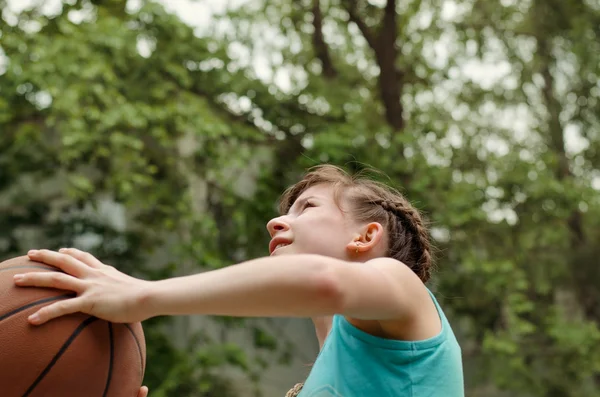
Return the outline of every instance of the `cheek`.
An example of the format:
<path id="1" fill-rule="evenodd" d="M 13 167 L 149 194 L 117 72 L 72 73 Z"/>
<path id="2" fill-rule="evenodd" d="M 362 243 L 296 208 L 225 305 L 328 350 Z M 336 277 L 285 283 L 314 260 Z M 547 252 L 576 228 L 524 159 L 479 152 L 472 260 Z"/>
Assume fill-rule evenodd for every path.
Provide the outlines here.
<path id="1" fill-rule="evenodd" d="M 349 241 L 346 229 L 338 222 L 335 219 L 327 220 L 322 219 L 318 222 L 312 223 L 306 227 L 303 231 L 304 239 L 310 240 L 312 243 L 321 247 L 328 247 L 336 250 L 343 249 Z"/>

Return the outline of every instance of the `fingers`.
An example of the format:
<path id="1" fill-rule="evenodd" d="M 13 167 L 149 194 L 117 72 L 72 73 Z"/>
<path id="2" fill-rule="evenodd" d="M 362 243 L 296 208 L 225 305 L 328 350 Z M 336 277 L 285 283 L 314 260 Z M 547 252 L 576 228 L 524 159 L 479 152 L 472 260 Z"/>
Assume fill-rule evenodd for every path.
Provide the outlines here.
<path id="1" fill-rule="evenodd" d="M 79 250 L 75 248 L 63 248 L 58 251 L 61 253 L 66 254 L 74 258 L 91 267 L 96 268 L 100 268 L 106 266 L 102 262 L 89 253 Z"/>
<path id="2" fill-rule="evenodd" d="M 14 277 L 14 281 L 17 286 L 24 287 L 44 287 L 53 288 L 71 291 L 78 293 L 81 293 L 84 289 L 83 281 L 61 272 L 30 272 L 23 274 L 16 274 Z"/>
<path id="3" fill-rule="evenodd" d="M 28 253 L 29 258 L 32 260 L 45 263 L 56 267 L 69 274 L 79 277 L 85 273 L 88 267 L 84 263 L 69 255 L 49 250 L 30 250 Z"/>
<path id="4" fill-rule="evenodd" d="M 67 299 L 44 307 L 28 317 L 29 322 L 34 325 L 41 325 L 55 318 L 65 315 L 81 311 L 83 300 L 80 298 L 73 298 L 71 299 Z"/>
<path id="5" fill-rule="evenodd" d="M 148 395 L 149 390 L 148 389 L 146 386 L 143 386 L 140 390 L 138 394 L 138 397 L 147 397 Z"/>

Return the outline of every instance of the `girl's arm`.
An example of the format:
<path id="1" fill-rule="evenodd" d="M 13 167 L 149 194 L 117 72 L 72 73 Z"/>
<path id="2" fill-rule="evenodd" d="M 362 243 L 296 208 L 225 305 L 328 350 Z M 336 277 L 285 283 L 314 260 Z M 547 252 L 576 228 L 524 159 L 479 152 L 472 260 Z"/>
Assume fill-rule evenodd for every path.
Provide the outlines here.
<path id="1" fill-rule="evenodd" d="M 336 313 L 342 310 L 342 292 L 335 278 L 335 269 L 344 266 L 343 261 L 316 255 L 291 255 L 283 257 L 265 257 L 220 269 L 190 276 L 162 280 L 154 283 L 145 291 L 142 302 L 151 308 L 151 315 L 173 315 L 196 314 L 251 317 L 256 316 L 275 317 L 279 316 L 300 317 L 310 317 Z"/>
<path id="2" fill-rule="evenodd" d="M 194 314 L 236 316 L 270 316 L 311 317 L 339 314 L 359 319 L 372 320 L 400 319 L 419 310 L 415 302 L 428 297 L 425 288 L 413 272 L 401 263 L 389 258 L 380 258 L 364 263 L 348 262 L 318 255 L 296 255 L 265 257 L 224 268 L 195 275 L 158 281 L 144 281 L 125 275 L 114 268 L 103 264 L 92 255 L 73 249 L 56 252 L 46 250 L 29 252 L 29 258 L 57 267 L 64 272 L 32 272 L 15 276 L 15 283 L 20 286 L 49 287 L 75 292 L 78 296 L 46 306 L 30 317 L 32 324 L 41 324 L 49 320 L 69 313 L 82 312 L 114 322 L 134 322 L 160 315 L 187 315 Z"/>

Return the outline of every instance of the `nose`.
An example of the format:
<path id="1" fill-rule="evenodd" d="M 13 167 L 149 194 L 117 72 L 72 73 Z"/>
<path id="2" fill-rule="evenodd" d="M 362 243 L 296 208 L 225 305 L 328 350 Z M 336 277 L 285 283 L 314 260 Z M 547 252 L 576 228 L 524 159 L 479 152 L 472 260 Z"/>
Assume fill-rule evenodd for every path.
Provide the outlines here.
<path id="1" fill-rule="evenodd" d="M 275 237 L 273 236 L 278 232 L 286 231 L 290 229 L 289 225 L 285 221 L 283 217 L 279 217 L 271 220 L 267 223 L 267 229 L 271 237 Z"/>

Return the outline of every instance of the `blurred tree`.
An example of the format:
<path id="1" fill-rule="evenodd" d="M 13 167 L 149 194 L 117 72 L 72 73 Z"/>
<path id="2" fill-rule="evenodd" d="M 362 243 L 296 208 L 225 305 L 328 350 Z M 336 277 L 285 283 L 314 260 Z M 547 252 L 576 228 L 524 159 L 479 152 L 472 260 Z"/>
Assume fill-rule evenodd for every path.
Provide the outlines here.
<path id="1" fill-rule="evenodd" d="M 211 66 L 211 62 L 228 63 L 228 56 L 217 47 L 209 50 L 212 40 L 196 38 L 191 28 L 153 2 L 132 13 L 124 8 L 124 2 L 80 2 L 65 3 L 56 15 L 47 15 L 39 6 L 14 16 L 3 4 L 2 50 L 5 55 L 0 83 L 0 193 L 0 255 L 4 258 L 22 254 L 33 245 L 55 248 L 74 245 L 90 250 L 108 263 L 144 278 L 159 278 L 221 266 L 238 260 L 226 241 L 229 218 L 224 221 L 224 213 L 236 213 L 231 183 L 219 181 L 227 165 L 238 169 L 246 166 L 253 145 L 269 145 L 273 139 L 225 105 L 220 95 L 246 76 Z M 255 342 L 258 352 L 250 359 L 223 334 L 218 339 L 203 332 L 185 343 L 185 351 L 176 350 L 173 337 L 165 336 L 165 319 L 147 321 L 148 369 L 145 381 L 155 395 L 225 396 L 232 395 L 220 371 L 228 366 L 242 370 L 253 383 L 258 384 L 264 363 L 288 356 L 285 340 L 265 345 L 270 333 Z M 231 332 L 241 326 L 228 322 Z M 209 209 L 214 216 L 205 216 Z"/>
<path id="2" fill-rule="evenodd" d="M 405 191 L 410 199 L 433 220 L 432 233 L 439 248 L 439 271 L 432 284 L 452 318 L 463 347 L 469 396 L 600 396 L 600 320 L 597 266 L 600 234 L 600 84 L 600 9 L 590 2 L 576 1 L 410 1 L 251 1 L 216 19 L 206 35 L 195 32 L 156 3 L 143 1 L 138 9 L 115 1 L 70 1 L 55 15 L 44 15 L 38 8 L 15 15 L 4 9 L 0 40 L 8 61 L 0 64 L 0 255 L 13 256 L 28 248 L 27 244 L 68 245 L 88 234 L 101 237 L 91 249 L 103 259 L 142 276 L 154 278 L 214 268 L 264 253 L 267 240 L 263 222 L 274 215 L 276 197 L 308 166 L 329 161 L 359 172 L 367 163 L 386 172 L 375 176 Z M 149 354 L 148 383 L 157 395 L 226 395 L 213 369 L 229 365 L 242 369 L 258 385 L 263 362 L 290 355 L 289 344 L 244 321 L 214 319 L 236 327 L 247 326 L 264 352 L 250 358 L 228 343 L 199 333 L 183 353 L 175 349 L 162 331 L 167 320 L 157 319 L 147 324 Z M 125 228 L 97 214 L 108 197 L 127 210 Z M 155 247 L 172 247 L 157 267 L 141 266 Z"/>

